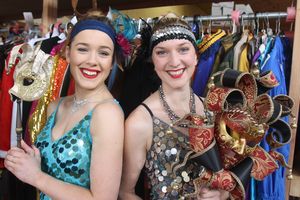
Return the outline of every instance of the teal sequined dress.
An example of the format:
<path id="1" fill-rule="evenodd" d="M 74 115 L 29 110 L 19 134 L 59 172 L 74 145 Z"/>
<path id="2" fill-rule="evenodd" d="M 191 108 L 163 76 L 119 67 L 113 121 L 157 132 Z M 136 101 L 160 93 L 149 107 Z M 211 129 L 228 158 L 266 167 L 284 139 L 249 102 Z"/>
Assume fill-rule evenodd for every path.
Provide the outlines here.
<path id="1" fill-rule="evenodd" d="M 91 160 L 92 140 L 90 132 L 90 122 L 92 114 L 93 109 L 70 130 L 65 133 L 57 140 L 53 141 L 51 136 L 52 130 L 55 124 L 56 114 L 61 101 L 60 101 L 56 109 L 50 116 L 47 121 L 46 125 L 37 137 L 36 145 L 39 149 L 41 154 L 41 165 L 42 171 L 60 180 L 73 184 L 87 188 L 90 188 L 90 164 Z M 40 193 L 40 200 L 50 200 L 51 198 L 43 193 Z"/>

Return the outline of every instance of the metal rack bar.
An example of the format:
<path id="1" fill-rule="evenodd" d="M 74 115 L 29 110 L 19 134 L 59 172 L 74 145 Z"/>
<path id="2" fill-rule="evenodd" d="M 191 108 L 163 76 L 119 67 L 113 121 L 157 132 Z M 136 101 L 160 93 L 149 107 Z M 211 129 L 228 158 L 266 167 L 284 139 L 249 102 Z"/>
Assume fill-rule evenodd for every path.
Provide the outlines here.
<path id="1" fill-rule="evenodd" d="M 251 20 L 261 18 L 274 18 L 278 19 L 279 18 L 283 18 L 287 17 L 287 13 L 285 12 L 263 12 L 265 13 L 247 14 L 243 14 L 238 18 L 245 20 Z M 231 20 L 231 16 L 229 15 L 225 15 L 223 16 L 200 16 L 196 17 L 196 20 L 201 21 L 229 21 Z M 194 20 L 194 17 L 183 17 L 185 20 L 189 22 Z"/>
<path id="2" fill-rule="evenodd" d="M 239 19 L 244 20 L 252 20 L 262 18 L 270 19 L 273 18 L 279 19 L 277 18 L 286 18 L 287 16 L 287 12 L 265 12 L 261 13 L 245 14 L 240 15 L 239 18 Z M 221 16 L 200 16 L 196 17 L 196 20 L 199 21 L 231 21 L 232 19 L 230 15 L 225 15 Z M 183 16 L 183 20 L 184 19 L 188 22 L 192 22 L 194 19 L 194 17 L 191 17 Z M 137 25 L 141 26 L 144 23 L 140 20 L 142 19 L 133 19 Z M 146 18 L 148 19 L 144 19 L 147 23 L 151 24 L 154 22 L 152 18 Z"/>

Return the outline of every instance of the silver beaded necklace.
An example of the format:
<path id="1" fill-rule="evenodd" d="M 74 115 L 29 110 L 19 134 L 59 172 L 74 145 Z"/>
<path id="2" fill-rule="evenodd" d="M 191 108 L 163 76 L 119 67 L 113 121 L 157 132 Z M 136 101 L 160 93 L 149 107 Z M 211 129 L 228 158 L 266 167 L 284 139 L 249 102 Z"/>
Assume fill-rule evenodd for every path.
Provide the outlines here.
<path id="1" fill-rule="evenodd" d="M 158 88 L 159 94 L 159 96 L 162 103 L 164 109 L 172 123 L 171 125 L 173 125 L 175 121 L 180 119 L 181 118 L 177 115 L 175 113 L 170 107 L 167 102 L 166 99 L 162 86 L 160 84 L 159 90 Z M 189 102 L 190 112 L 192 113 L 196 113 L 195 106 L 195 99 L 194 94 L 192 89 L 190 89 L 190 98 Z M 184 125 L 179 125 L 179 126 L 183 127 L 187 127 Z"/>
<path id="2" fill-rule="evenodd" d="M 74 96 L 72 105 L 71 109 L 71 113 L 75 113 L 76 112 L 83 106 L 89 102 L 87 99 L 78 100 L 77 101 L 75 96 Z"/>
<path id="3" fill-rule="evenodd" d="M 88 103 L 104 103 L 104 102 L 113 100 L 112 98 L 108 98 L 103 100 L 104 99 L 100 100 L 96 100 L 92 101 L 87 99 L 77 100 L 76 101 L 76 97 L 74 95 L 73 100 L 71 108 L 71 113 L 75 113 L 76 112 L 82 107 Z"/>

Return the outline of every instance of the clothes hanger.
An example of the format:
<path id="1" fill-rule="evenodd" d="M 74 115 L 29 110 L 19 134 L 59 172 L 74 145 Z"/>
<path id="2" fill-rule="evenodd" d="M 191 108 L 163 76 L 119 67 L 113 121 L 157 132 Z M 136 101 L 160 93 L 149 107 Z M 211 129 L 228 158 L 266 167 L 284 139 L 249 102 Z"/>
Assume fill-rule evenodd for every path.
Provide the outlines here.
<path id="1" fill-rule="evenodd" d="M 264 19 L 262 23 L 261 36 L 261 44 L 266 44 L 268 36 L 267 34 L 267 30 L 265 29 L 266 19 Z"/>
<path id="2" fill-rule="evenodd" d="M 142 20 L 141 17 L 138 21 L 138 32 L 139 34 L 142 29 Z"/>
<path id="3" fill-rule="evenodd" d="M 241 30 L 243 34 L 245 30 L 245 26 L 244 17 L 243 15 L 245 14 L 241 14 Z"/>
<path id="4" fill-rule="evenodd" d="M 240 11 L 238 10 L 234 10 L 231 12 L 232 26 L 232 34 L 236 33 L 237 31 L 237 26 L 239 25 L 239 21 Z"/>
<path id="5" fill-rule="evenodd" d="M 211 33 L 212 22 L 210 18 L 209 23 L 207 29 L 207 33 L 210 37 Z"/>
<path id="6" fill-rule="evenodd" d="M 192 32 L 194 33 L 196 40 L 198 40 L 200 35 L 199 31 L 199 27 L 197 19 L 198 15 L 194 15 L 193 17 Z"/>
<path id="7" fill-rule="evenodd" d="M 202 41 L 204 37 L 204 28 L 203 23 L 201 17 L 200 19 L 199 23 L 200 21 L 201 31 L 201 39 L 200 37 L 201 41 Z"/>
<path id="8" fill-rule="evenodd" d="M 254 12 L 254 18 L 255 19 L 251 20 L 251 26 L 250 24 L 251 30 L 254 36 L 258 35 L 257 34 L 257 28 L 258 30 L 257 23 L 256 15 Z"/>
<path id="9" fill-rule="evenodd" d="M 151 24 L 149 25 L 153 26 L 154 19 L 153 21 L 152 18 L 147 18 L 146 20 L 147 24 Z"/>
<path id="10" fill-rule="evenodd" d="M 270 36 L 268 37 L 273 36 L 273 31 L 271 27 L 270 28 L 269 17 L 267 14 L 265 19 L 266 19 L 267 30 L 266 28 L 267 37 L 268 36 Z"/>

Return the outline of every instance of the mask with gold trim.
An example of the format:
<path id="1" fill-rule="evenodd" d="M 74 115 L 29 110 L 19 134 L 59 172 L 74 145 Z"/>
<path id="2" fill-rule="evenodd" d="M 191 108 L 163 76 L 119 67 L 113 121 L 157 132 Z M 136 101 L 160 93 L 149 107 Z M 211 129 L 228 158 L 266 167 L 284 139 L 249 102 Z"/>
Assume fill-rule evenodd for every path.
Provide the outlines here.
<path id="1" fill-rule="evenodd" d="M 33 101 L 39 99 L 43 95 L 47 88 L 49 84 L 49 80 L 53 65 L 53 61 L 52 57 L 44 52 L 40 48 L 40 44 L 37 44 L 33 49 L 28 45 L 24 45 L 23 52 L 21 58 L 21 60 L 16 67 L 16 70 L 14 75 L 15 79 L 14 85 L 9 91 L 13 99 L 17 97 L 25 101 Z"/>
<path id="2" fill-rule="evenodd" d="M 267 94 L 260 92 L 269 88 L 277 86 L 278 83 L 271 71 L 255 78 L 251 73 L 244 73 L 229 69 L 228 68 L 211 79 L 214 83 L 210 83 L 210 88 L 205 101 L 206 107 L 211 111 L 215 113 L 215 135 L 224 169 L 232 171 L 234 177 L 241 171 L 248 171 L 251 176 L 257 180 L 261 180 L 268 175 L 276 170 L 278 167 L 277 161 L 289 168 L 281 154 L 274 150 L 290 142 L 291 136 L 291 129 L 289 124 L 279 118 L 290 114 L 293 103 L 292 99 L 286 95 L 282 95 L 272 98 Z M 270 145 L 271 149 L 268 153 L 257 144 L 265 137 L 266 133 L 269 128 L 273 128 L 267 136 L 267 141 Z M 234 196 L 244 196 L 244 185 L 238 184 L 236 188 L 230 192 Z M 216 86 L 215 80 L 218 78 L 220 86 Z M 236 181 L 243 182 L 238 175 Z M 266 87 L 261 89 L 261 85 Z"/>
<path id="3" fill-rule="evenodd" d="M 189 161 L 198 163 L 201 167 L 199 175 L 193 182 L 194 183 L 195 191 L 189 194 L 184 195 L 186 199 L 193 199 L 197 198 L 201 188 L 204 186 L 209 187 L 212 189 L 219 189 L 228 191 L 232 191 L 237 186 L 237 182 L 231 174 L 231 172 L 222 168 L 222 166 L 217 146 L 216 141 L 214 137 L 214 119 L 212 113 L 205 111 L 206 116 L 201 116 L 195 113 L 188 114 L 183 118 L 175 122 L 174 125 L 184 125 L 184 127 L 188 127 L 189 139 L 189 143 L 192 150 L 189 154 Z"/>

